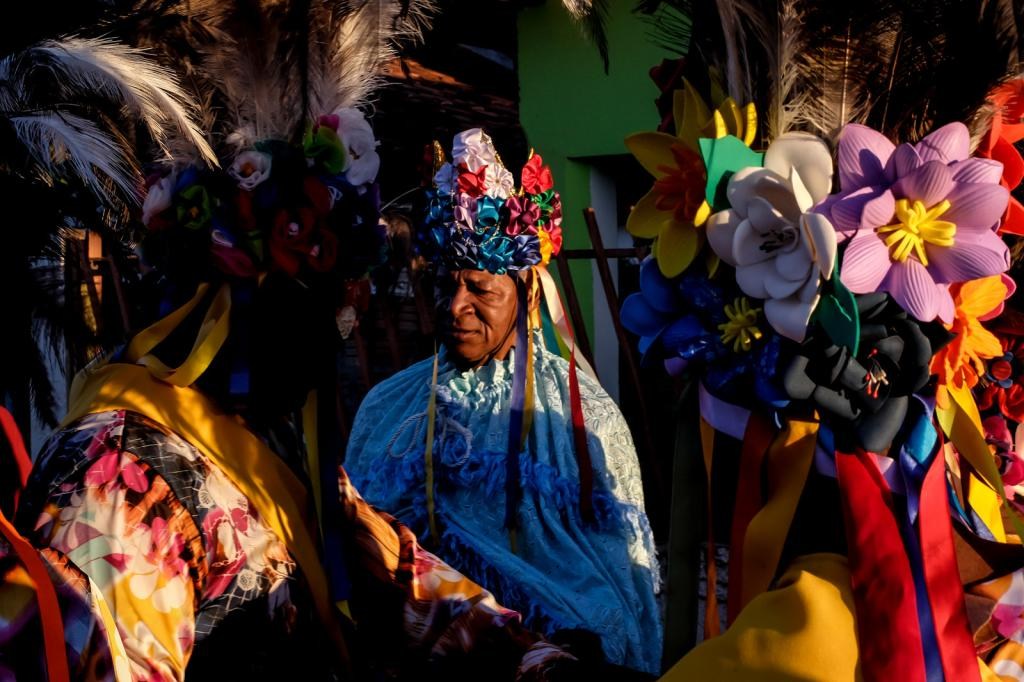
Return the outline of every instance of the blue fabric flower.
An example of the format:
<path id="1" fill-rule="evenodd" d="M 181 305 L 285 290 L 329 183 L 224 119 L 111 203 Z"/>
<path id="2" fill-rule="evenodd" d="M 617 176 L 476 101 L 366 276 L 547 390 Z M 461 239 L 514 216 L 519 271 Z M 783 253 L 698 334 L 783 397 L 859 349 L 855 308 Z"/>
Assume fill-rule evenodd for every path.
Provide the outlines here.
<path id="1" fill-rule="evenodd" d="M 501 221 L 504 201 L 496 197 L 484 196 L 477 199 L 476 226 L 476 230 L 481 231 L 488 230 L 497 227 Z"/>
<path id="2" fill-rule="evenodd" d="M 736 299 L 702 273 L 685 272 L 679 277 L 668 279 L 660 272 L 654 259 L 648 258 L 641 267 L 641 291 L 629 296 L 622 305 L 621 320 L 626 328 L 641 337 L 639 346 L 645 360 L 655 357 L 674 360 L 688 369 L 697 369 L 707 389 L 721 399 L 750 404 L 751 390 L 758 400 L 778 406 L 785 404 L 786 396 L 776 384 L 775 377 L 782 345 L 779 337 L 761 320 L 757 327 L 760 335 L 748 350 L 738 350 L 726 340 L 725 332 L 719 327 L 731 321 L 725 308 Z"/>
<path id="3" fill-rule="evenodd" d="M 513 264 L 513 258 L 516 248 L 516 244 L 510 237 L 495 232 L 483 234 L 479 245 L 478 260 L 479 268 L 486 270 L 494 274 L 505 274 Z"/>

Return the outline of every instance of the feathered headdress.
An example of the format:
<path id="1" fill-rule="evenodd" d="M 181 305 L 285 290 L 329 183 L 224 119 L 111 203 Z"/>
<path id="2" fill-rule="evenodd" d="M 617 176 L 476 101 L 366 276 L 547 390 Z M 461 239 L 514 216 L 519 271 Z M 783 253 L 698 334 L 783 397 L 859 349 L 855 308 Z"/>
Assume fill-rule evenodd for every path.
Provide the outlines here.
<path id="1" fill-rule="evenodd" d="M 30 392 L 36 413 L 46 423 L 55 424 L 55 401 L 45 361 L 39 353 L 35 331 L 42 331 L 60 366 L 65 358 L 72 358 L 71 373 L 87 354 L 86 346 L 98 343 L 92 311 L 83 317 L 82 306 L 72 305 L 93 273 L 85 273 L 65 241 L 69 230 L 86 228 L 109 234 L 125 229 L 130 209 L 140 201 L 143 183 L 136 147 L 136 126 L 166 155 L 180 145 L 195 149 L 197 157 L 212 162 L 214 155 L 194 121 L 195 106 L 170 72 L 154 63 L 145 52 L 107 39 L 69 37 L 44 41 L 0 57 L 0 195 L 8 215 L 4 248 L 0 249 L 0 287 L 6 292 L 4 317 L 9 323 L 8 345 L 18 360 L 5 362 L 0 373 L 0 394 L 21 408 Z"/>
<path id="2" fill-rule="evenodd" d="M 251 277 L 270 270 L 313 277 L 326 272 L 357 279 L 380 260 L 382 237 L 377 225 L 378 197 L 374 183 L 379 163 L 374 136 L 361 111 L 380 79 L 380 71 L 400 41 L 418 38 L 432 7 L 428 2 L 343 1 L 303 2 L 240 0 L 236 2 L 142 2 L 128 21 L 142 43 L 179 55 L 190 81 L 207 93 L 204 119 L 223 159 L 226 172 L 196 172 L 187 153 L 152 178 L 143 218 L 150 230 L 146 253 L 166 273 L 192 268 L 194 277 L 205 278 L 208 263 L 232 277 Z M 185 241 L 194 245 L 183 251 Z"/>

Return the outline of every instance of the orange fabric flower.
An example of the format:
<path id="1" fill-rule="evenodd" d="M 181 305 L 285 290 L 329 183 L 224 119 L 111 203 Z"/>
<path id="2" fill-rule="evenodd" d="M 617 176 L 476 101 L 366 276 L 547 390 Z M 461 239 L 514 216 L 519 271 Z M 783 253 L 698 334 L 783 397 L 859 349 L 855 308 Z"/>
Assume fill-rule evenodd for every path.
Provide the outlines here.
<path id="1" fill-rule="evenodd" d="M 973 388 L 985 370 L 985 360 L 999 356 L 1004 352 L 998 338 L 982 326 L 981 320 L 989 318 L 1001 309 L 1010 291 L 1002 275 L 996 275 L 953 285 L 951 289 L 955 305 L 955 317 L 949 328 L 955 335 L 954 339 L 933 357 L 930 370 L 938 376 L 937 402 L 942 407 L 949 407 L 948 387 L 961 388 Z"/>

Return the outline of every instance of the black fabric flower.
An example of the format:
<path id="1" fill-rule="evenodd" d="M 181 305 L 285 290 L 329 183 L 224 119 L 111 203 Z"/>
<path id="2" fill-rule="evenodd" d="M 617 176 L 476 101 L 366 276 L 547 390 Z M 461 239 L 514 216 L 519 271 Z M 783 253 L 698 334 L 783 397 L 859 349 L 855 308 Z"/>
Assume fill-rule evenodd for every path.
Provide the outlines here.
<path id="1" fill-rule="evenodd" d="M 857 296 L 856 302 L 860 321 L 859 345 L 855 352 L 846 346 L 836 344 L 820 329 L 801 344 L 782 375 L 784 389 L 791 399 L 809 401 L 822 415 L 823 421 L 832 422 L 837 448 L 844 449 L 859 446 L 871 452 L 883 452 L 890 446 L 905 418 L 911 395 L 920 390 L 928 383 L 930 361 L 935 352 L 949 340 L 949 334 L 938 324 L 918 322 L 883 292 Z"/>

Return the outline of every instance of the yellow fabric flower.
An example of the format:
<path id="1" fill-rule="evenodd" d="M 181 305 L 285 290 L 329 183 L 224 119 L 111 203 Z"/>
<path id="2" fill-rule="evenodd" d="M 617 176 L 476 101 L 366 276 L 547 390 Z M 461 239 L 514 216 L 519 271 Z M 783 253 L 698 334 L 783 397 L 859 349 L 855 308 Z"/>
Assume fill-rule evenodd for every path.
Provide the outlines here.
<path id="1" fill-rule="evenodd" d="M 626 145 L 641 164 L 655 179 L 654 186 L 634 207 L 627 221 L 627 230 L 634 236 L 656 240 L 652 250 L 660 269 L 667 278 L 678 275 L 692 262 L 704 242 L 705 236 L 701 228 L 710 214 L 711 208 L 704 198 L 706 176 L 698 142 L 700 138 L 720 138 L 730 134 L 739 138 L 749 146 L 756 135 L 756 111 L 751 103 L 742 108 L 732 98 L 727 98 L 712 112 L 693 87 L 684 79 L 684 87 L 674 93 L 674 107 L 675 135 L 658 132 L 637 133 L 626 138 Z"/>

